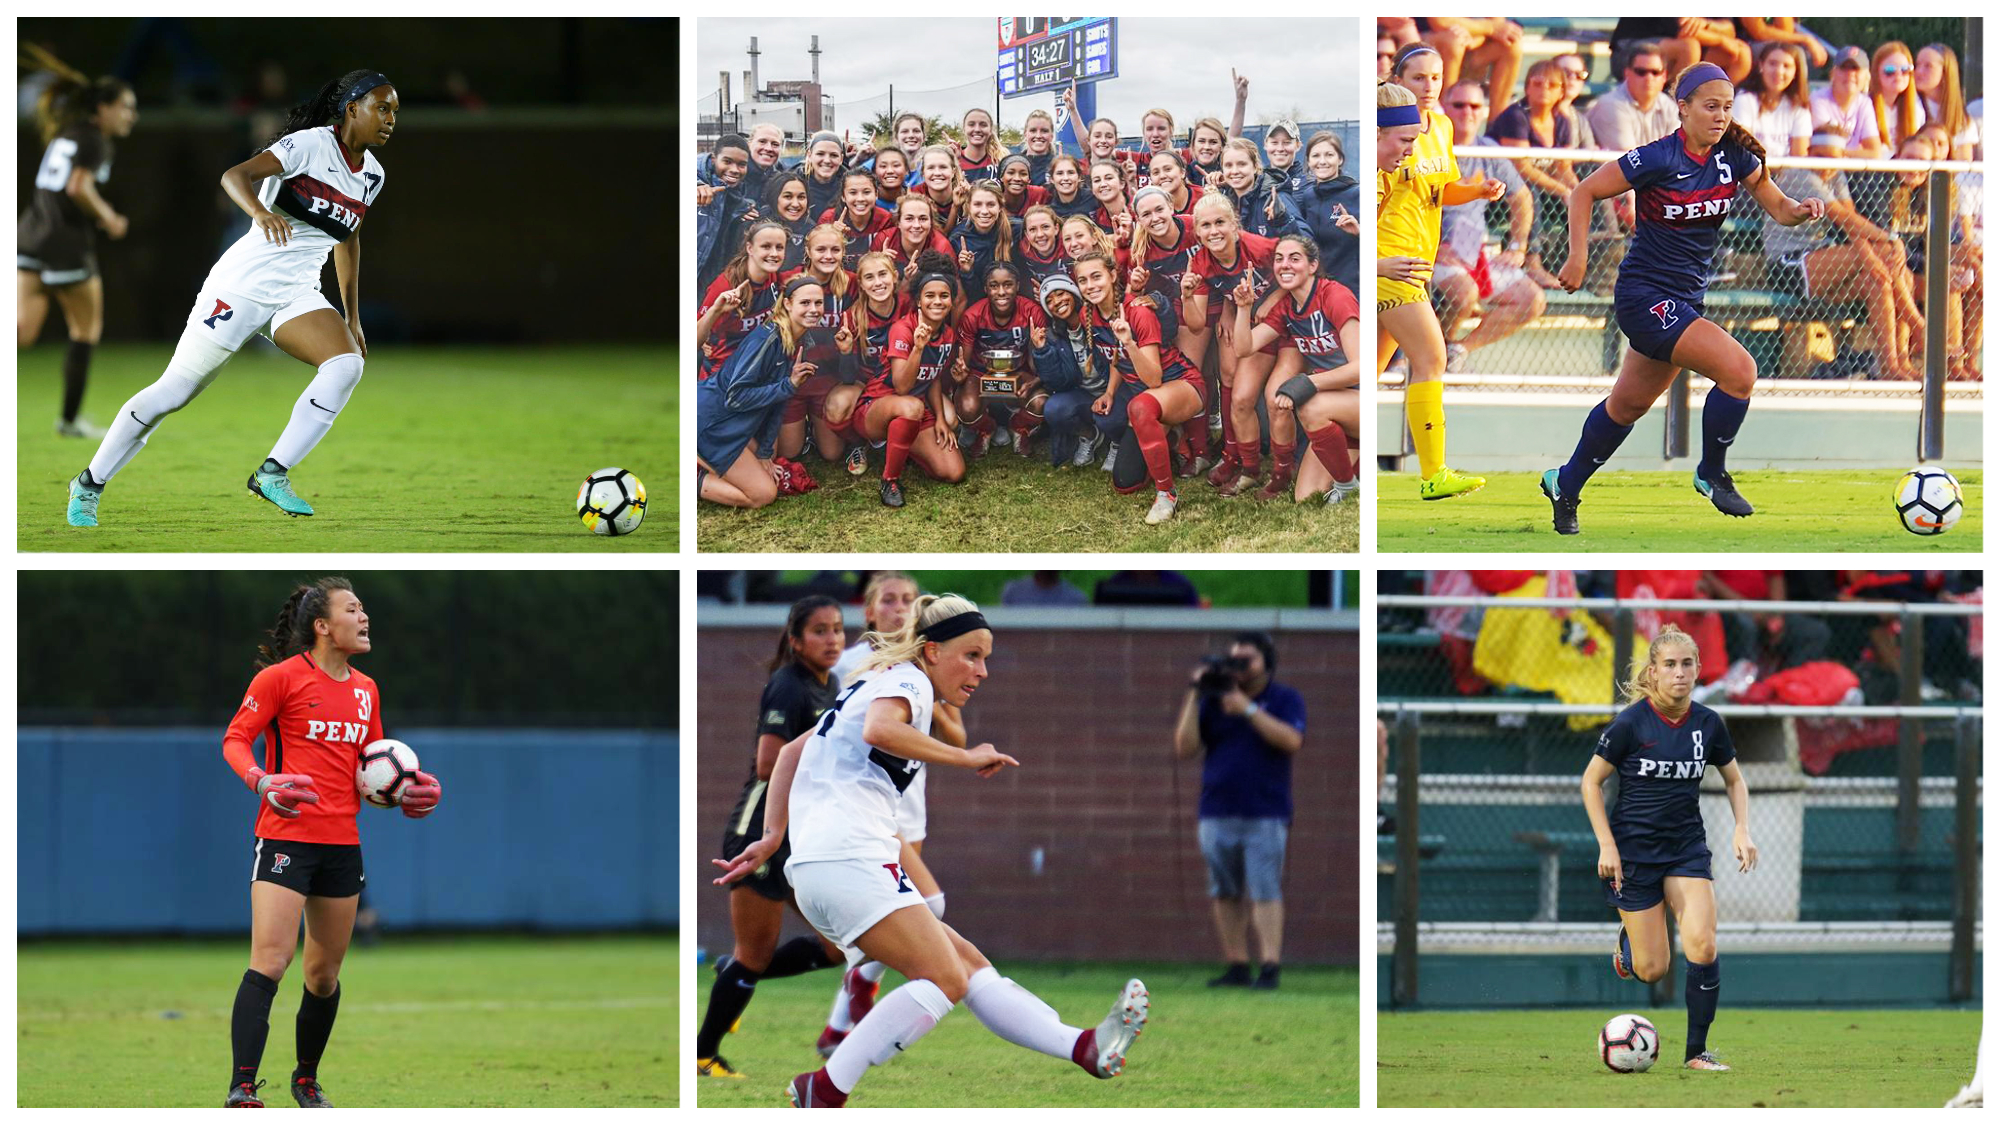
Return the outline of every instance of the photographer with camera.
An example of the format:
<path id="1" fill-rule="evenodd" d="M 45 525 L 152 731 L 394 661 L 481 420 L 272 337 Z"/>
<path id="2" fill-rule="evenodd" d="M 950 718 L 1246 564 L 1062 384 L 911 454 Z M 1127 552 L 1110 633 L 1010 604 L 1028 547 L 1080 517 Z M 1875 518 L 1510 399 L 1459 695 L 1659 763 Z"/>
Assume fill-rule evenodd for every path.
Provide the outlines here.
<path id="1" fill-rule="evenodd" d="M 1248 632 L 1237 635 L 1226 654 L 1210 654 L 1190 676 L 1189 689 L 1174 732 L 1174 752 L 1180 761 L 1203 755 L 1203 775 L 1199 811 L 1199 842 L 1207 866 L 1214 917 L 1227 968 L 1210 987 L 1278 988 L 1283 920 L 1282 885 L 1287 834 L 1292 812 L 1291 765 L 1303 742 L 1307 714 L 1301 694 L 1273 679 L 1276 651 L 1268 633 Z M 1250 974 L 1249 930 L 1255 925 L 1262 965 L 1254 980 Z"/>

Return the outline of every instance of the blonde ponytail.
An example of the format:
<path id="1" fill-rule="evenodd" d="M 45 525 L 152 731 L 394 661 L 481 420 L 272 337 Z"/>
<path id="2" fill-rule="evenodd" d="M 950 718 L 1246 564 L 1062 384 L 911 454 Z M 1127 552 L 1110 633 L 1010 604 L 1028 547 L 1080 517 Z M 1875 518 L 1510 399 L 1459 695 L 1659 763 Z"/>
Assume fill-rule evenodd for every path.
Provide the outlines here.
<path id="1" fill-rule="evenodd" d="M 1670 622 L 1662 627 L 1649 643 L 1644 664 L 1632 678 L 1620 686 L 1627 703 L 1643 699 L 1650 700 L 1656 709 L 1666 712 L 1676 710 L 1675 701 L 1667 698 L 1659 686 L 1655 672 L 1655 659 L 1662 646 L 1676 644 L 1684 647 L 1695 656 L 1698 666 L 1700 658 L 1699 646 L 1693 637 Z"/>
<path id="2" fill-rule="evenodd" d="M 968 612 L 978 613 L 978 606 L 969 599 L 957 594 L 948 593 L 939 595 L 919 595 L 909 618 L 901 629 L 888 634 L 871 631 L 864 634 L 863 639 L 875 650 L 863 670 L 874 671 L 905 662 L 920 663 L 926 638 L 922 635 L 924 630 L 946 619 Z"/>

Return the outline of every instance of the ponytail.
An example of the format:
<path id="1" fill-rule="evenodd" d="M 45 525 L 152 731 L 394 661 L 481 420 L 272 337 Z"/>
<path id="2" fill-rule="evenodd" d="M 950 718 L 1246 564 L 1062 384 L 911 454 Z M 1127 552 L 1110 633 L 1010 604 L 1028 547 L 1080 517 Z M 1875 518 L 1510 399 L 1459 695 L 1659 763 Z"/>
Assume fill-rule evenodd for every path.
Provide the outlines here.
<path id="1" fill-rule="evenodd" d="M 284 136 L 329 124 L 336 115 L 341 97 L 350 87 L 377 72 L 367 69 L 356 69 L 328 82 L 309 99 L 291 107 L 283 124 L 265 142 L 259 151 L 267 150 Z"/>
<path id="2" fill-rule="evenodd" d="M 863 670 L 872 671 L 907 662 L 921 664 L 926 639 L 924 630 L 946 619 L 965 613 L 978 613 L 978 605 L 960 595 L 948 593 L 940 595 L 922 595 L 917 598 L 909 618 L 901 629 L 889 634 L 870 631 L 862 638 L 875 650 Z"/>
<path id="3" fill-rule="evenodd" d="M 19 47 L 20 64 L 26 68 L 47 71 L 54 78 L 42 91 L 36 100 L 35 115 L 44 146 L 64 130 L 86 122 L 102 106 L 116 101 L 132 90 L 128 83 L 116 78 L 102 77 L 94 80 L 65 63 L 47 49 L 32 43 L 24 43 Z"/>
<path id="4" fill-rule="evenodd" d="M 353 585 L 343 577 L 326 577 L 318 581 L 296 587 L 288 597 L 273 626 L 267 633 L 271 643 L 260 645 L 257 666 L 261 668 L 276 664 L 299 653 L 312 651 L 316 640 L 314 622 L 326 616 L 329 595 L 336 590 L 352 591 Z"/>
<path id="5" fill-rule="evenodd" d="M 810 618 L 821 609 L 832 608 L 838 611 L 841 607 L 839 601 L 824 595 L 810 595 L 795 602 L 790 609 L 784 631 L 778 640 L 776 654 L 766 666 L 767 672 L 775 672 L 788 664 L 800 662 L 793 642 L 801 637 Z"/>
<path id="6" fill-rule="evenodd" d="M 1726 127 L 1722 140 L 1726 143 L 1734 143 L 1747 150 L 1758 159 L 1760 165 L 1767 163 L 1766 147 L 1751 132 L 1740 123 L 1732 119 Z"/>

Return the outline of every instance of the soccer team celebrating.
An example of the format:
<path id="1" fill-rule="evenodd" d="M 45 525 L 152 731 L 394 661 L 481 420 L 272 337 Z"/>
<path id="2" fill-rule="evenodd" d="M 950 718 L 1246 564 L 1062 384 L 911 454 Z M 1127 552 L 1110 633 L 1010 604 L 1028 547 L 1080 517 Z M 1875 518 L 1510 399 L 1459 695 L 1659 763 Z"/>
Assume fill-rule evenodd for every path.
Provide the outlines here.
<path id="1" fill-rule="evenodd" d="M 1118 124 L 1104 117 L 1083 124 L 1068 93 L 1064 152 L 1053 116 L 1037 108 L 1024 118 L 1020 151 L 1009 151 L 987 109 L 966 111 L 952 140 L 930 137 L 926 118 L 904 113 L 875 147 L 817 132 L 795 162 L 784 159 L 785 137 L 774 124 L 720 138 L 698 169 L 697 496 L 714 503 L 753 509 L 818 486 L 802 462 L 807 449 L 858 478 L 877 470 L 882 505 L 902 508 L 911 461 L 933 483 L 959 483 L 997 448 L 1046 457 L 1057 470 L 1101 463 L 1119 494 L 1153 488 L 1149 525 L 1174 516 L 1181 480 L 1203 476 L 1220 496 L 1341 502 L 1357 493 L 1358 194 L 1340 138 L 1283 120 L 1266 128 L 1262 146 L 1241 135 L 1249 80 L 1236 76 L 1232 123 L 1205 116 L 1182 131 L 1165 108 L 1144 112 L 1136 147 L 1122 147 Z"/>

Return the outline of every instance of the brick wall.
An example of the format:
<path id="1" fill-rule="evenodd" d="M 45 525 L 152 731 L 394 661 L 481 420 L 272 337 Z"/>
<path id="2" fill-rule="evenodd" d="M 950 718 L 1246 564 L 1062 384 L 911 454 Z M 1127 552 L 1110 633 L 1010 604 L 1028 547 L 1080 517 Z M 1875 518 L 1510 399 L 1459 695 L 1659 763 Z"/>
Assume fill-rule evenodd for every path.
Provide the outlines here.
<path id="1" fill-rule="evenodd" d="M 968 711 L 969 735 L 1019 758 L 1024 766 L 986 781 L 957 768 L 930 767 L 927 860 L 947 893 L 949 921 L 995 959 L 1216 960 L 1217 952 L 1194 827 L 1200 763 L 1173 763 L 1170 736 L 1186 675 L 1202 653 L 1225 648 L 1230 634 L 1198 631 L 1070 631 L 1013 628 L 1000 636 L 987 680 Z M 1364 744 L 1356 708 L 1358 637 L 1352 632 L 1278 633 L 1279 678 L 1306 696 L 1309 732 L 1294 769 L 1295 815 L 1288 858 L 1285 960 L 1292 963 L 1357 963 L 1357 774 Z M 702 690 L 697 703 L 697 831 L 692 865 L 699 869 L 698 938 L 713 953 L 730 947 L 726 893 L 707 882 L 724 821 L 750 769 L 756 706 L 778 630 L 704 627 L 698 636 Z M 787 930 L 805 931 L 795 916 Z"/>

